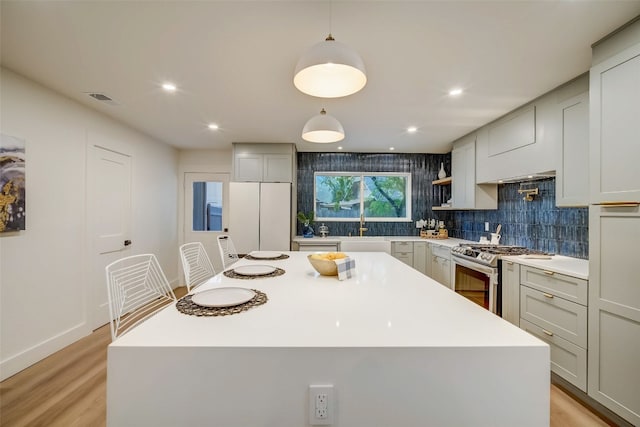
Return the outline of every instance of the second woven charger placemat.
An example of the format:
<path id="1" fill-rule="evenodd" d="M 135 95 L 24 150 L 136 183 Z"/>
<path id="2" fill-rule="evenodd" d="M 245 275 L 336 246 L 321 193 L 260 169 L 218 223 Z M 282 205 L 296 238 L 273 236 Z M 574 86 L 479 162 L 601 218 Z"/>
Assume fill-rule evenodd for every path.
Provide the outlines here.
<path id="1" fill-rule="evenodd" d="M 233 269 L 228 270 L 223 272 L 226 277 L 238 279 L 243 279 L 248 280 L 265 278 L 276 277 L 284 274 L 286 271 L 280 268 L 276 268 L 273 272 L 267 274 L 261 275 L 244 275 L 236 273 Z"/>
<path id="2" fill-rule="evenodd" d="M 195 304 L 192 300 L 193 295 L 187 295 L 179 300 L 176 304 L 176 308 L 183 314 L 199 316 L 222 316 L 236 314 L 250 309 L 257 306 L 265 304 L 268 300 L 267 295 L 263 292 L 255 289 L 251 289 L 256 293 L 255 297 L 245 303 L 234 306 L 226 307 L 206 307 Z"/>

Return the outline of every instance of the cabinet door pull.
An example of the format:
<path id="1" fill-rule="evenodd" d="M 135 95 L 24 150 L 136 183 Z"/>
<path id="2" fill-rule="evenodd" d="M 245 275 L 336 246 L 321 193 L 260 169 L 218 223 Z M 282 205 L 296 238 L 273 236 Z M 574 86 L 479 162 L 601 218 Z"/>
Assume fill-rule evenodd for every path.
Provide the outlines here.
<path id="1" fill-rule="evenodd" d="M 550 299 L 554 298 L 554 295 L 547 293 L 543 293 L 543 297 L 544 295 L 545 297 Z"/>
<path id="2" fill-rule="evenodd" d="M 605 201 L 601 202 L 592 204 L 596 206 L 611 207 L 636 207 L 640 206 L 640 202 L 638 201 Z"/>
<path id="3" fill-rule="evenodd" d="M 511 261 L 506 261 L 508 265 L 512 265 L 515 264 Z"/>
<path id="4" fill-rule="evenodd" d="M 554 275 L 555 273 L 551 271 L 545 270 L 543 270 L 544 273 L 548 275 Z"/>
<path id="5" fill-rule="evenodd" d="M 549 336 L 553 336 L 554 335 L 553 332 L 548 331 L 544 329 L 542 329 L 543 333 L 544 333 Z"/>

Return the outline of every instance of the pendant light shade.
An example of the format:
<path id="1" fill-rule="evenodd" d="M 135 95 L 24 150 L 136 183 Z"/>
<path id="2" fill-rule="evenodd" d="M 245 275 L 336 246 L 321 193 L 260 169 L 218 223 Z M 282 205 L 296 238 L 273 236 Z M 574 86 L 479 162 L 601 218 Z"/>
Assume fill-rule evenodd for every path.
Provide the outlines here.
<path id="1" fill-rule="evenodd" d="M 317 115 L 308 120 L 303 129 L 302 134 L 302 138 L 307 141 L 317 143 L 331 143 L 341 141 L 345 136 L 344 130 L 340 122 L 335 118 L 327 114 L 323 107 L 319 115 Z"/>
<path id="2" fill-rule="evenodd" d="M 366 85 L 367 79 L 364 63 L 358 53 L 347 46 L 337 41 L 329 34 L 325 41 L 313 45 L 303 54 L 296 65 L 294 77 L 294 85 L 303 93 L 317 97 L 332 98 L 348 96 L 359 91 Z"/>

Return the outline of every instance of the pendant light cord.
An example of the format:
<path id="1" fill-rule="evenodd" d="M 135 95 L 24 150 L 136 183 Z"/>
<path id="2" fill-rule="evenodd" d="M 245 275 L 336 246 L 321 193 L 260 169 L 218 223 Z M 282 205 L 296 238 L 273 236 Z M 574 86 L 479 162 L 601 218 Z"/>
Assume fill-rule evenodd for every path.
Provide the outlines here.
<path id="1" fill-rule="evenodd" d="M 329 34 L 329 38 L 333 40 L 332 33 L 332 0 L 329 0 L 329 25 L 330 29 Z"/>

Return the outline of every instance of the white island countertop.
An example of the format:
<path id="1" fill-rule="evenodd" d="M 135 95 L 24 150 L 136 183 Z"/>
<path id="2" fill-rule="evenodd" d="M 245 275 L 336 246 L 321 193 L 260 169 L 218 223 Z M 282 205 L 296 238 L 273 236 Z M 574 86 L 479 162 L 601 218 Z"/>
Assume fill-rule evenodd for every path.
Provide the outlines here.
<path id="1" fill-rule="evenodd" d="M 549 425 L 549 347 L 541 341 L 441 285 L 385 253 L 349 253 L 356 262 L 354 277 L 343 281 L 318 275 L 309 263 L 304 252 L 287 252 L 289 259 L 276 261 L 241 261 L 233 266 L 249 264 L 269 264 L 286 270 L 283 276 L 243 280 L 217 275 L 194 292 L 225 286 L 254 288 L 267 294 L 268 303 L 231 316 L 200 317 L 183 314 L 171 305 L 111 344 L 108 355 L 108 425 L 146 425 L 309 426 L 307 386 L 314 384 L 331 384 L 335 386 L 337 426 L 501 425 Z"/>

